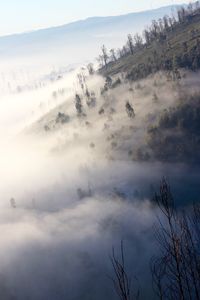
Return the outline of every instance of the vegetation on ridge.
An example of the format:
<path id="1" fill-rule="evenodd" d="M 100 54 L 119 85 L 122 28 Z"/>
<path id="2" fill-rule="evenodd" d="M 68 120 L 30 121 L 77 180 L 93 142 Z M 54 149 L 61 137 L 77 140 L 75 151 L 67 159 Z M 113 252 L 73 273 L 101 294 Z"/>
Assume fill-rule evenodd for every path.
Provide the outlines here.
<path id="1" fill-rule="evenodd" d="M 127 38 L 127 43 L 120 49 L 111 49 L 109 53 L 104 45 L 102 48 L 102 52 L 98 59 L 100 67 L 100 73 L 106 76 L 115 75 L 119 73 L 125 73 L 127 78 L 131 80 L 138 80 L 158 71 L 163 70 L 170 72 L 173 72 L 173 77 L 179 77 L 178 68 L 185 68 L 195 71 L 200 68 L 200 6 L 199 1 L 193 4 L 191 2 L 188 7 L 183 7 L 177 11 L 177 15 L 170 16 L 165 16 L 161 19 L 152 21 L 152 25 L 143 31 L 143 36 L 137 34 L 133 37 L 130 33 Z"/>

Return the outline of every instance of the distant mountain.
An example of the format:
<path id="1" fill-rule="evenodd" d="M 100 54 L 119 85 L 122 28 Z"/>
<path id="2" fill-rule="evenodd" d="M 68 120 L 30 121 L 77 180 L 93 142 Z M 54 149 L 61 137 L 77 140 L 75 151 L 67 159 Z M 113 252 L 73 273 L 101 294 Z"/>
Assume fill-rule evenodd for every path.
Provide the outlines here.
<path id="1" fill-rule="evenodd" d="M 31 32 L 0 37 L 0 60 L 6 58 L 13 59 L 21 57 L 23 59 L 32 57 L 38 60 L 39 58 L 43 61 L 54 63 L 72 63 L 81 62 L 86 60 L 90 60 L 97 55 L 102 44 L 105 44 L 108 48 L 121 46 L 124 42 L 128 33 L 140 32 L 145 26 L 149 25 L 152 19 L 157 19 L 167 14 L 171 14 L 174 9 L 175 12 L 178 6 L 168 6 L 157 9 L 136 13 L 132 13 L 124 15 L 108 17 L 94 17 L 57 27 L 54 27 Z"/>

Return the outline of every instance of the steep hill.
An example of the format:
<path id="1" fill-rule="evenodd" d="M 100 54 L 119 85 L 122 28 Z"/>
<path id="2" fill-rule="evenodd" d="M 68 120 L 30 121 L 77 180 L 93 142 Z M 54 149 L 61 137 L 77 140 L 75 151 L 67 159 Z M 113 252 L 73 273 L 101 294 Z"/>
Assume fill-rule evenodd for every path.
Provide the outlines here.
<path id="1" fill-rule="evenodd" d="M 132 54 L 127 44 L 123 49 L 124 53 L 119 57 L 117 61 L 111 61 L 105 68 L 105 66 L 101 69 L 101 73 L 107 76 L 125 72 L 127 74 L 127 78 L 135 80 L 143 78 L 152 73 L 162 70 L 172 71 L 172 69 L 183 68 L 194 70 L 194 71 L 200 68 L 200 44 L 199 40 L 200 36 L 200 12 L 199 8 L 190 12 L 183 8 L 183 16 L 179 18 L 160 19 L 156 22 L 153 22 L 147 34 L 145 41 L 137 45 L 134 45 L 134 37 L 132 40 L 134 49 Z"/>

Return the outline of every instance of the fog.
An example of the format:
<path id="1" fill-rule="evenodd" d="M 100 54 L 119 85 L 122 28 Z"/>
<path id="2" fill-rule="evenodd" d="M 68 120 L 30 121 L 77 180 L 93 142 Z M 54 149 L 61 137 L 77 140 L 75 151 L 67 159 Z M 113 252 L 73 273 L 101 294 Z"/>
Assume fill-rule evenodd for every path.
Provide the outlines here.
<path id="1" fill-rule="evenodd" d="M 1 141 L 0 154 L 0 196 L 0 233 L 1 237 L 0 258 L 0 294 L 3 299 L 88 299 L 116 299 L 110 279 L 113 273 L 109 257 L 113 246 L 118 250 L 121 240 L 124 240 L 128 272 L 138 278 L 142 293 L 143 299 L 153 299 L 149 269 L 149 258 L 158 251 L 153 235 L 153 227 L 159 213 L 151 201 L 153 191 L 157 190 L 161 177 L 166 176 L 172 184 L 172 189 L 177 200 L 186 205 L 192 189 L 195 198 L 198 194 L 198 170 L 183 164 L 164 164 L 160 162 L 141 162 L 133 159 L 130 155 L 130 151 L 145 139 L 145 129 L 158 117 L 160 112 L 178 101 L 180 93 L 185 91 L 187 84 L 194 85 L 193 91 L 199 91 L 199 83 L 188 74 L 179 87 L 167 81 L 163 73 L 134 84 L 126 82 L 104 94 L 100 92 L 105 80 L 99 74 L 89 77 L 85 68 L 80 68 L 73 71 L 60 72 L 48 73 L 44 80 L 38 75 L 26 77 L 27 82 L 24 88 L 19 91 L 11 88 L 17 84 L 10 72 L 9 79 L 11 90 L 7 90 L 4 85 L 6 81 L 2 80 L 0 107 L 0 137 Z M 88 90 L 95 92 L 95 107 L 88 107 L 77 79 L 79 72 L 85 73 Z M 75 92 L 81 95 L 85 117 L 77 117 L 74 100 Z M 127 99 L 134 107 L 136 116 L 132 120 L 126 115 L 125 104 Z M 62 123 L 57 119 L 59 112 L 69 116 L 69 121 Z M 153 96 L 155 92 L 159 95 L 158 104 L 154 101 Z M 37 85 L 32 85 L 35 77 L 38 81 Z M 104 114 L 98 113 L 103 108 Z"/>

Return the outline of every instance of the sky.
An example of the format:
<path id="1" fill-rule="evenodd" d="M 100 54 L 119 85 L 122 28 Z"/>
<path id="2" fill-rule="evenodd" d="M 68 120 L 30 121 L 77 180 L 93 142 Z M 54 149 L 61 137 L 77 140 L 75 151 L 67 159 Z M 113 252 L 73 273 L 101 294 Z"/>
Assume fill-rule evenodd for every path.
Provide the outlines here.
<path id="1" fill-rule="evenodd" d="M 0 20 L 1 24 L 0 29 L 0 35 L 6 35 L 21 32 L 25 32 L 41 28 L 45 28 L 63 24 L 93 16 L 101 16 L 116 15 L 151 9 L 167 5 L 185 3 L 188 1 L 180 0 L 137 0 L 0 0 Z"/>

